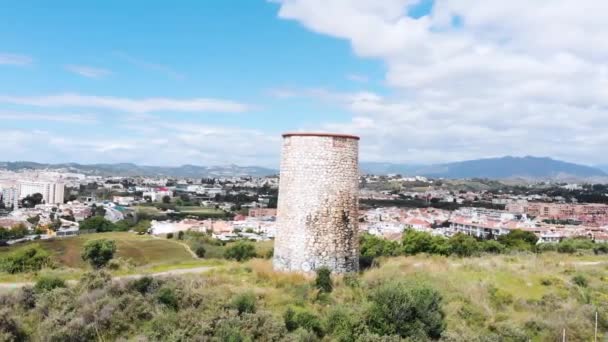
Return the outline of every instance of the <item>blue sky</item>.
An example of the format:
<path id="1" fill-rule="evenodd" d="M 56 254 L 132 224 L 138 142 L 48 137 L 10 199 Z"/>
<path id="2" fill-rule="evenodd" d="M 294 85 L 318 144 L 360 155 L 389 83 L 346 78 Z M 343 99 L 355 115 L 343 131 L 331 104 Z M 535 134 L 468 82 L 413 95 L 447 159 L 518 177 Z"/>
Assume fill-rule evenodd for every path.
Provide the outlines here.
<path id="1" fill-rule="evenodd" d="M 235 163 L 274 166 L 278 161 L 280 132 L 303 130 L 336 131 L 362 135 L 362 160 L 427 163 L 502 155 L 545 155 L 587 163 L 604 162 L 591 157 L 602 144 L 603 104 L 593 97 L 562 99 L 569 89 L 536 90 L 557 81 L 551 71 L 538 71 L 542 65 L 558 68 L 571 65 L 576 69 L 565 80 L 605 67 L 600 50 L 592 57 L 574 40 L 539 49 L 535 39 L 542 40 L 542 30 L 531 20 L 514 23 L 508 14 L 520 4 L 505 6 L 494 0 L 490 11 L 476 11 L 469 1 L 385 0 L 317 0 L 101 1 L 38 1 L 5 3 L 0 13 L 0 141 L 6 147 L 1 160 L 30 160 L 44 162 L 132 162 L 163 165 L 196 164 L 202 165 Z M 530 137 L 530 127 L 573 131 L 571 127 L 554 127 L 556 115 L 584 115 L 572 146 L 560 149 L 552 136 Z M 519 126 L 510 122 L 523 120 L 531 121 Z M 513 95 L 513 88 L 530 93 Z M 599 89 L 603 78 L 590 85 Z M 487 65 L 486 60 L 495 59 L 495 65 Z"/>

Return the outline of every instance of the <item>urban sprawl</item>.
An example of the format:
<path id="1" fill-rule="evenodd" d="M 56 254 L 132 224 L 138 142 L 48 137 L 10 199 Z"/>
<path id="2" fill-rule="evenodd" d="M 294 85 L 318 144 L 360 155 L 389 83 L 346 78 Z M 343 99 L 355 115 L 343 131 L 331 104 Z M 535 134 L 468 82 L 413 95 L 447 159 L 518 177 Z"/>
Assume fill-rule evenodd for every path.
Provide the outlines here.
<path id="1" fill-rule="evenodd" d="M 121 224 L 128 229 L 141 219 L 149 221 L 143 233 L 158 235 L 188 231 L 206 232 L 223 241 L 239 239 L 264 240 L 274 239 L 276 231 L 278 176 L 260 177 L 236 177 L 222 176 L 194 179 L 177 179 L 169 177 L 108 177 L 94 176 L 60 170 L 23 170 L 19 171 L 0 171 L 0 242 L 11 244 L 29 240 L 63 237 L 93 232 L 85 223 L 93 217 L 101 217 L 115 224 Z M 492 239 L 516 229 L 534 232 L 539 237 L 538 243 L 555 243 L 567 238 L 585 238 L 600 242 L 608 242 L 608 205 L 604 203 L 604 187 L 600 185 L 544 183 L 510 186 L 494 181 L 472 180 L 468 183 L 464 181 L 435 180 L 421 177 L 362 175 L 360 179 L 360 196 L 359 229 L 363 232 L 393 240 L 399 240 L 405 230 L 411 229 L 447 237 L 463 233 L 482 239 Z M 483 189 L 470 189 L 481 183 Z"/>

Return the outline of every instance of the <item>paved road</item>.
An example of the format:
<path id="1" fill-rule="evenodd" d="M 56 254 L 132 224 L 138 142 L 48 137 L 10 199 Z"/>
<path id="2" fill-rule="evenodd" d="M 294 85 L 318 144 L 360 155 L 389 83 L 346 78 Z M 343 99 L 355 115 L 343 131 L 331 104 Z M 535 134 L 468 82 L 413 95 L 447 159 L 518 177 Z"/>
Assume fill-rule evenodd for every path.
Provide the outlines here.
<path id="1" fill-rule="evenodd" d="M 137 274 L 121 276 L 113 277 L 113 281 L 130 280 L 137 279 L 141 278 L 145 276 L 158 277 L 163 277 L 183 275 L 190 274 L 197 274 L 204 273 L 208 271 L 214 267 L 198 267 L 192 268 L 178 269 L 155 273 L 145 274 Z M 13 283 L 0 283 L 0 291 L 4 290 L 8 290 L 17 289 L 27 286 L 32 286 L 36 283 L 32 282 L 17 282 Z M 78 282 L 75 280 L 69 280 L 66 282 L 70 285 L 74 285 Z"/>

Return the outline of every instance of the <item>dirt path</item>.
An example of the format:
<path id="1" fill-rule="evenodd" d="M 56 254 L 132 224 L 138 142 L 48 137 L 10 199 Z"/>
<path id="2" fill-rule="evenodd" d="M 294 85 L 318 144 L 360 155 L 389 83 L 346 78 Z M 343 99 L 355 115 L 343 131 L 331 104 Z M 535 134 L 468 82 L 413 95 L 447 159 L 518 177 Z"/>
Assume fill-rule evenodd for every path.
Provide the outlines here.
<path id="1" fill-rule="evenodd" d="M 198 259 L 200 258 L 196 255 L 196 254 L 190 247 L 187 243 L 172 239 L 165 239 L 168 241 L 182 245 L 191 255 L 193 258 Z M 165 240 L 158 236 L 152 235 L 153 238 Z"/>
<path id="2" fill-rule="evenodd" d="M 112 278 L 113 281 L 130 280 L 138 279 L 146 276 L 153 277 L 161 277 L 176 276 L 190 274 L 197 274 L 204 273 L 214 268 L 214 267 L 203 266 L 205 267 L 188 268 L 171 270 L 162 272 L 145 274 L 145 273 L 140 274 L 136 274 L 121 276 L 117 276 Z M 36 282 L 16 282 L 14 283 L 0 283 L 0 291 L 5 290 L 9 290 L 18 289 L 27 286 L 33 286 Z M 66 283 L 69 285 L 74 285 L 78 282 L 75 280 L 68 280 Z"/>

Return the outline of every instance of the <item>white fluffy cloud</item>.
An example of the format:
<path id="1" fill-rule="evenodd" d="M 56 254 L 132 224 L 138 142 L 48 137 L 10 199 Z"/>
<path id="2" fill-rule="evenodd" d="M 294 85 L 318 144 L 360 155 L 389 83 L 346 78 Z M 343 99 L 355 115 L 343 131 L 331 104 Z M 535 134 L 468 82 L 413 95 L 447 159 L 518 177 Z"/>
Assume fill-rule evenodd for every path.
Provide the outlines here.
<path id="1" fill-rule="evenodd" d="M 312 31 L 349 41 L 355 53 L 361 57 L 379 59 L 387 65 L 386 83 L 390 90 L 389 96 L 365 92 L 329 96 L 353 112 L 353 120 L 349 125 L 326 124 L 320 128 L 348 131 L 362 135 L 363 159 L 388 160 L 431 162 L 504 155 L 545 155 L 586 163 L 608 162 L 604 149 L 608 139 L 604 133 L 608 128 L 608 47 L 608 20 L 604 20 L 608 9 L 608 2 L 592 0 L 541 0 L 532 2 L 521 0 L 435 0 L 431 14 L 415 19 L 407 15 L 410 6 L 416 5 L 417 0 L 280 0 L 279 18 L 297 21 Z M 299 95 L 319 97 L 327 101 L 329 92 L 321 96 L 307 91 Z"/>

